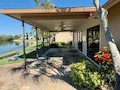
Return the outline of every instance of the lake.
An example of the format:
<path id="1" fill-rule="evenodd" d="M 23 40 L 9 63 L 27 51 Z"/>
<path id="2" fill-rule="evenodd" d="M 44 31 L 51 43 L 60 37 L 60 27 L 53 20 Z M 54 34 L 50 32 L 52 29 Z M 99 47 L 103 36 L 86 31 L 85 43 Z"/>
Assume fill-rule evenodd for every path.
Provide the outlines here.
<path id="1" fill-rule="evenodd" d="M 23 45 L 22 42 L 0 42 L 0 55 L 10 51 L 17 50 L 18 50 L 22 49 Z M 32 43 L 26 43 L 27 47 L 28 46 Z"/>

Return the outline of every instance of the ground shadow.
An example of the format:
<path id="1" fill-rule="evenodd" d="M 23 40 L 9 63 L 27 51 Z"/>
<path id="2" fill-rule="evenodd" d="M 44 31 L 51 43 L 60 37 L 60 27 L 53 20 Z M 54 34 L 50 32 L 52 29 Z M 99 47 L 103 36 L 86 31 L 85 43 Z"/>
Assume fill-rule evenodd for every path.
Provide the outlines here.
<path id="1" fill-rule="evenodd" d="M 45 53 L 49 48 L 49 46 L 45 46 L 43 47 L 39 49 L 38 48 L 38 53 L 39 57 Z M 31 58 L 35 59 L 36 57 L 37 51 L 35 50 L 31 52 L 27 54 L 26 53 L 26 58 Z M 21 55 L 20 58 L 23 58 L 23 55 Z"/>
<path id="2" fill-rule="evenodd" d="M 81 57 L 81 55 L 77 50 L 68 48 L 53 48 L 57 50 L 56 52 L 52 52 L 47 54 L 48 57 L 63 57 L 63 65 L 69 65 L 73 63 L 78 62 L 78 61 Z"/>
<path id="3" fill-rule="evenodd" d="M 51 78 L 51 80 L 55 83 L 59 82 L 58 81 L 58 79 L 66 82 L 78 90 L 79 90 L 77 86 L 74 84 L 73 83 L 70 77 L 70 70 L 65 69 L 68 68 L 70 68 L 69 65 L 78 61 L 81 57 L 79 53 L 78 54 L 77 50 L 65 48 L 53 48 L 57 50 L 54 52 L 54 50 L 50 50 L 53 51 L 53 52 L 50 52 L 44 55 L 47 55 L 48 58 L 53 57 L 63 57 L 63 63 L 61 67 L 57 67 L 50 63 L 48 63 L 48 59 L 47 59 L 43 61 L 42 62 L 40 65 L 34 68 L 35 67 L 30 67 L 31 63 L 35 61 L 34 60 L 32 61 L 27 61 L 27 67 L 25 70 L 24 65 L 17 67 L 11 69 L 11 73 L 22 72 L 22 78 L 25 78 L 23 79 L 31 77 L 33 80 L 34 81 L 40 83 L 38 82 L 42 82 L 42 80 L 40 80 L 40 76 L 41 77 L 44 75 L 50 78 Z M 48 49 L 47 47 L 46 52 Z M 29 53 L 28 57 L 30 55 Z M 39 56 L 41 56 L 40 54 Z M 33 71 L 35 72 L 32 72 Z"/>

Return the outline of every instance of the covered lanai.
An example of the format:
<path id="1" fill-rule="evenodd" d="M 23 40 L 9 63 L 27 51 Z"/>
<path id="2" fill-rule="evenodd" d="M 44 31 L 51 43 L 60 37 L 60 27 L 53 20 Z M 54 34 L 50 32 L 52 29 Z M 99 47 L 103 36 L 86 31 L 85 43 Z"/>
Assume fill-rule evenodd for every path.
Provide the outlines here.
<path id="1" fill-rule="evenodd" d="M 91 15 L 93 15 L 96 11 L 97 10 L 93 7 L 84 7 L 82 8 L 66 8 L 56 9 L 58 8 L 50 9 L 43 9 L 39 8 L 35 9 L 12 9 L 0 10 L 0 13 L 8 16 L 21 21 L 22 23 L 23 39 L 23 49 L 25 62 L 26 62 L 25 49 L 25 32 L 24 27 L 25 27 L 24 23 L 30 24 L 31 25 L 35 27 L 36 27 L 36 32 L 38 27 L 41 30 L 51 32 L 65 32 L 69 31 L 73 33 L 73 37 L 72 46 L 77 49 L 78 49 L 78 42 L 81 41 L 86 42 L 86 37 L 81 35 L 83 31 L 81 27 L 83 25 L 87 22 L 89 21 Z M 84 46 L 82 48 L 84 49 Z M 81 44 L 83 45 L 85 44 Z M 84 52 L 84 50 L 82 51 Z M 36 34 L 37 36 L 37 33 Z"/>

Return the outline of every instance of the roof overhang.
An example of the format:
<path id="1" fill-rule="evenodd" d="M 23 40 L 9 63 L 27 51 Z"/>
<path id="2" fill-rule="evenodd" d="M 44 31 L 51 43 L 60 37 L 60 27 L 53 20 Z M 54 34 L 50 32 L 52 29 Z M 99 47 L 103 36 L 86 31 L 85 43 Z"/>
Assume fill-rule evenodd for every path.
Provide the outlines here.
<path id="1" fill-rule="evenodd" d="M 14 9 L 10 10 L 12 9 L 6 10 L 0 10 L 0 13 L 11 17 L 21 21 L 25 21 L 24 22 L 36 27 L 46 30 L 53 31 L 57 31 L 56 27 L 59 27 L 63 22 L 67 27 L 67 25 L 71 27 L 71 28 L 65 30 L 69 30 L 72 31 L 74 30 L 86 21 L 91 14 L 95 13 L 96 9 L 93 7 L 87 7 L 85 8 L 68 8 L 56 9 L 58 8 L 52 9 L 39 9 L 41 8 L 33 9 Z"/>
<path id="2" fill-rule="evenodd" d="M 120 3 L 120 0 L 107 0 L 109 1 L 105 3 L 102 7 L 108 10 L 119 3 Z M 97 18 L 96 17 L 97 12 L 95 13 L 89 17 L 89 20 Z"/>
<path id="3" fill-rule="evenodd" d="M 108 2 L 103 5 L 103 8 L 107 9 L 107 10 L 114 6 L 115 5 L 120 2 L 120 0 L 109 0 Z"/>

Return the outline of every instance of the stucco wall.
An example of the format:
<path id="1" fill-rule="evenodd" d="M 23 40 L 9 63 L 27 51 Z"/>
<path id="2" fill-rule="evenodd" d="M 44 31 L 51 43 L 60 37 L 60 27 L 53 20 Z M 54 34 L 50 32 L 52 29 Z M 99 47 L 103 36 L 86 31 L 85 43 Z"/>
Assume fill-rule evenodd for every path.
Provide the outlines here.
<path id="1" fill-rule="evenodd" d="M 108 18 L 110 27 L 114 38 L 119 49 L 120 49 L 120 3 L 117 4 L 108 10 L 109 11 Z"/>
<path id="2" fill-rule="evenodd" d="M 73 34 L 70 32 L 60 32 L 56 34 L 55 37 L 55 41 L 58 42 L 63 42 L 67 43 L 73 40 Z"/>
<path id="3" fill-rule="evenodd" d="M 82 51 L 85 55 L 87 55 L 87 29 L 91 28 L 90 28 L 101 24 L 100 23 L 98 19 L 92 19 L 92 20 L 88 20 L 86 23 L 83 24 L 82 26 L 80 26 L 80 28 L 77 30 L 82 31 L 82 38 L 83 38 L 83 43 L 82 43 L 83 45 L 82 45 L 83 47 L 82 47 Z M 101 41 L 101 38 L 100 38 L 100 41 Z M 101 29 L 101 28 L 100 29 Z M 101 30 L 100 30 L 101 31 Z M 101 32 L 100 32 L 101 33 Z M 101 43 L 101 42 L 100 43 Z"/>
<path id="4" fill-rule="evenodd" d="M 109 24 L 109 25 L 111 29 L 111 31 L 118 47 L 120 50 L 120 32 L 119 34 L 120 30 L 120 9 L 119 11 L 120 7 L 120 3 L 117 4 L 108 10 L 109 12 L 108 16 Z M 102 48 L 102 47 L 107 45 L 105 37 L 104 32 L 102 29 L 102 28 L 100 24 L 100 21 L 98 19 L 94 19 L 92 20 L 88 20 L 88 22 L 82 25 L 79 29 L 80 30 L 82 30 L 82 36 L 86 36 L 87 34 L 87 29 L 93 27 L 93 26 L 100 25 L 100 44 L 100 48 Z M 83 42 L 83 53 L 87 55 L 87 42 L 86 41 L 88 40 L 84 41 Z"/>
<path id="5" fill-rule="evenodd" d="M 99 49 L 100 49 L 104 46 L 106 46 L 107 45 L 104 32 L 102 29 L 100 22 L 98 19 L 91 19 L 93 20 L 88 20 L 87 22 L 82 25 L 79 25 L 81 26 L 77 29 L 78 33 L 80 31 L 82 31 L 82 35 L 83 41 L 82 39 L 83 43 L 82 42 L 83 46 L 82 44 L 83 48 L 82 46 L 82 51 L 86 56 L 87 54 L 87 29 L 88 29 L 95 26 L 100 25 L 100 40 L 99 44 L 100 42 Z M 110 27 L 113 34 L 113 36 L 119 49 L 120 49 L 120 33 L 119 35 L 120 29 L 120 9 L 119 11 L 120 7 L 120 3 L 117 4 L 117 5 L 113 7 L 108 10 L 109 12 L 108 16 L 109 24 Z M 73 38 L 74 36 L 73 41 L 75 44 L 77 40 L 77 37 L 75 33 L 74 32 Z"/>

